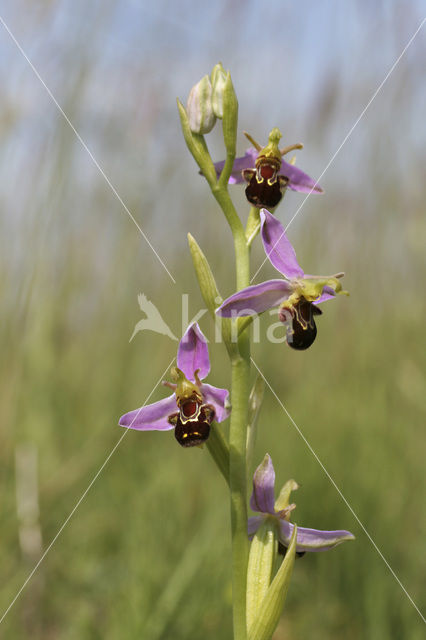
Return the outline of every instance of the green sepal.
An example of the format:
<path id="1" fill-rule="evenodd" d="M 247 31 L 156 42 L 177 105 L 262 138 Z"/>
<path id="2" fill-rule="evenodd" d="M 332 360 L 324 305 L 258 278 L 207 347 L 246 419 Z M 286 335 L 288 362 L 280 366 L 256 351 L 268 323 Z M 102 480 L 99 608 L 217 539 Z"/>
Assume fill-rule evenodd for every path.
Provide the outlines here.
<path id="1" fill-rule="evenodd" d="M 247 452 L 246 456 L 247 464 L 247 473 L 251 468 L 253 453 L 257 432 L 257 423 L 260 410 L 264 395 L 265 384 L 261 375 L 259 374 L 256 379 L 249 396 L 248 417 L 247 442 Z"/>
<path id="2" fill-rule="evenodd" d="M 296 551 L 297 529 L 295 524 L 290 544 L 283 561 L 274 578 L 261 604 L 258 616 L 252 626 L 248 628 L 248 640 L 271 640 L 273 634 L 280 619 L 287 594 L 293 569 Z"/>
<path id="3" fill-rule="evenodd" d="M 299 301 L 301 297 L 310 302 L 315 302 L 322 294 L 325 286 L 330 287 L 337 294 L 349 296 L 349 291 L 343 290 L 340 280 L 345 274 L 342 272 L 331 276 L 306 276 L 294 279 L 294 283 L 293 292 L 286 301 L 283 302 L 280 306 L 284 308 L 290 308 L 294 303 Z"/>
<path id="4" fill-rule="evenodd" d="M 238 101 L 234 89 L 230 73 L 228 71 L 225 84 L 223 91 L 223 118 L 222 122 L 223 130 L 223 136 L 227 154 L 224 166 L 219 179 L 219 185 L 222 187 L 227 187 L 232 170 L 236 154 L 236 146 L 238 122 Z"/>
<path id="5" fill-rule="evenodd" d="M 291 493 L 299 488 L 298 483 L 293 479 L 289 479 L 282 488 L 278 497 L 275 503 L 275 511 L 281 511 L 285 509 L 289 506 L 290 502 L 290 497 Z M 286 519 L 289 520 L 290 512 Z"/>
<path id="6" fill-rule="evenodd" d="M 210 186 L 212 189 L 216 184 L 216 172 L 208 150 L 207 145 L 203 136 L 192 132 L 190 128 L 188 117 L 186 110 L 182 103 L 177 98 L 177 103 L 183 135 L 188 148 L 195 160 Z"/>
<path id="7" fill-rule="evenodd" d="M 188 232 L 188 241 L 193 262 L 201 294 L 209 312 L 216 323 L 220 323 L 221 333 L 228 349 L 231 344 L 231 320 L 226 318 L 222 318 L 216 315 L 215 311 L 223 301 L 216 284 L 212 271 L 205 255 L 192 235 Z"/>
<path id="8" fill-rule="evenodd" d="M 247 573 L 247 585 L 246 616 L 248 633 L 250 638 L 250 631 L 261 614 L 261 609 L 265 598 L 268 592 L 272 579 L 274 566 L 278 548 L 278 534 L 276 521 L 272 518 L 266 517 L 254 536 L 250 548 Z"/>
<path id="9" fill-rule="evenodd" d="M 217 423 L 213 422 L 211 428 L 209 437 L 206 443 L 206 447 L 229 486 L 229 446 L 221 428 Z"/>

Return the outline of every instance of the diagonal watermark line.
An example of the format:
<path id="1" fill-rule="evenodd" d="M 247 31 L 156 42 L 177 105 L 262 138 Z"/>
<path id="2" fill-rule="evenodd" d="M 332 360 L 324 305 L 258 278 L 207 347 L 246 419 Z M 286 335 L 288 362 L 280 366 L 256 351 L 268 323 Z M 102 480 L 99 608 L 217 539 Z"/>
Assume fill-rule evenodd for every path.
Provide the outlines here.
<path id="1" fill-rule="evenodd" d="M 138 416 L 140 412 L 149 400 L 155 391 L 165 375 L 167 371 L 171 366 L 175 359 L 174 356 L 164 371 L 147 397 L 144 403 L 135 416 L 131 424 L 127 427 L 122 435 L 114 446 L 101 466 L 83 493 L 69 514 L 52 540 L 11 602 L 0 618 L 0 624 L 1 624 L 39 567 L 53 546 L 68 523 L 80 505 L 103 470 L 116 450 L 119 446 L 125 437 Z"/>
<path id="2" fill-rule="evenodd" d="M 22 55 L 28 63 L 34 73 L 45 89 L 51 99 L 68 124 L 83 147 L 117 199 L 120 203 L 143 237 L 174 284 L 176 284 L 176 281 L 142 229 L 107 176 L 97 160 L 72 123 L 37 70 L 10 29 L 0 15 L 0 22 Z"/>
<path id="3" fill-rule="evenodd" d="M 426 620 L 418 607 L 388 562 L 379 548 L 342 492 L 302 432 L 264 375 L 251 356 L 251 361 L 254 366 L 285 413 L 322 469 L 329 480 L 336 490 L 371 543 L 411 603 L 425 624 Z"/>
<path id="4" fill-rule="evenodd" d="M 277 240 L 271 250 L 271 253 L 279 242 L 281 238 L 299 213 L 319 182 L 331 165 L 349 138 L 384 85 L 420 31 L 426 20 L 426 18 L 424 18 L 413 35 L 406 44 L 399 56 L 393 64 L 382 81 L 377 88 L 368 102 L 344 138 L 342 142 L 331 158 L 311 189 L 302 202 L 286 226 L 283 233 Z M 250 284 L 252 283 L 268 259 L 269 258 L 265 258 L 251 279 Z"/>

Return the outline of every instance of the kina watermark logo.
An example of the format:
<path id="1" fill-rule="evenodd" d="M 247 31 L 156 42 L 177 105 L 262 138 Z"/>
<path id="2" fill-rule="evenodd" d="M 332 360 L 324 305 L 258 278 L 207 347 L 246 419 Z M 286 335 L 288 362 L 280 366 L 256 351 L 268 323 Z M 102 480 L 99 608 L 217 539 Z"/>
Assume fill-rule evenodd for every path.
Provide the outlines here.
<path id="1" fill-rule="evenodd" d="M 149 300 L 145 294 L 141 293 L 138 296 L 138 303 L 141 310 L 145 315 L 145 317 L 138 321 L 134 328 L 132 335 L 129 341 L 130 343 L 138 332 L 147 331 L 152 331 L 167 336 L 173 340 L 178 341 L 178 339 L 164 320 L 159 311 L 152 301 Z"/>
<path id="2" fill-rule="evenodd" d="M 139 293 L 137 299 L 139 307 L 144 316 L 136 324 L 129 340 L 130 343 L 138 333 L 149 331 L 166 336 L 175 341 L 180 340 L 164 319 L 156 305 L 144 293 Z M 181 307 L 181 320 L 180 335 L 184 334 L 190 324 L 200 321 L 209 311 L 205 308 L 201 309 L 193 316 L 189 313 L 189 294 L 182 294 Z M 265 339 L 274 344 L 279 344 L 288 341 L 288 330 L 286 335 L 286 325 L 281 317 L 278 322 L 273 320 L 265 329 Z M 255 310 L 246 309 L 241 313 L 232 314 L 232 318 L 237 318 L 241 315 L 252 315 L 251 323 L 253 334 L 253 342 L 258 344 L 261 340 L 260 335 L 261 334 L 260 319 Z M 223 343 L 221 327 L 222 318 L 218 315 L 215 321 L 214 343 Z M 235 343 L 238 339 L 237 324 L 232 322 L 231 341 Z M 263 316 L 279 318 L 278 309 L 272 309 Z M 218 307 L 223 300 L 218 299 Z"/>

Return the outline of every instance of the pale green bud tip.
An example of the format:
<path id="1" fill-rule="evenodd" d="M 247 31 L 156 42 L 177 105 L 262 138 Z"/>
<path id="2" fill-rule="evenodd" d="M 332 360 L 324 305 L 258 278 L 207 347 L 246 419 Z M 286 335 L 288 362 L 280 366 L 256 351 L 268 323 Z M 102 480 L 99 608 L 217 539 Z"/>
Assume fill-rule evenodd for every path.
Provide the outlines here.
<path id="1" fill-rule="evenodd" d="M 211 73 L 211 82 L 214 90 L 215 83 L 222 80 L 226 80 L 226 71 L 225 71 L 221 62 L 220 62 L 214 66 Z"/>
<path id="2" fill-rule="evenodd" d="M 190 128 L 193 133 L 202 134 L 210 133 L 216 121 L 216 117 L 213 110 L 212 103 L 212 87 L 209 76 L 205 75 L 191 90 L 189 94 L 186 109 Z"/>
<path id="3" fill-rule="evenodd" d="M 213 69 L 211 74 L 212 92 L 212 105 L 213 111 L 217 118 L 223 119 L 223 109 L 224 91 L 226 86 L 227 74 L 224 69 L 221 63 L 218 63 Z"/>

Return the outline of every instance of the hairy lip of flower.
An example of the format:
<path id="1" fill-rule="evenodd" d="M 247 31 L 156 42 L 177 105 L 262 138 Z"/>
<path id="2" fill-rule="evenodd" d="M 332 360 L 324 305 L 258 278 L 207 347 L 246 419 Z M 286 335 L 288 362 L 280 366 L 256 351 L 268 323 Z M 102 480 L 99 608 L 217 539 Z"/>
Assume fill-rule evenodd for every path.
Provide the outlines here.
<path id="1" fill-rule="evenodd" d="M 182 410 L 173 416 L 170 416 L 169 421 L 175 428 L 174 434 L 176 439 L 180 445 L 186 448 L 196 446 L 200 446 L 206 442 L 210 433 L 210 425 L 214 418 L 214 408 L 209 405 L 201 405 L 196 408 L 194 415 L 189 418 L 182 415 Z"/>
<path id="2" fill-rule="evenodd" d="M 315 340 L 317 335 L 317 330 L 314 315 L 322 315 L 322 311 L 311 302 L 301 297 L 299 301 L 289 307 L 280 306 L 279 317 L 286 327 L 286 337 L 287 343 L 292 349 L 299 350 L 305 350 L 311 346 Z"/>

